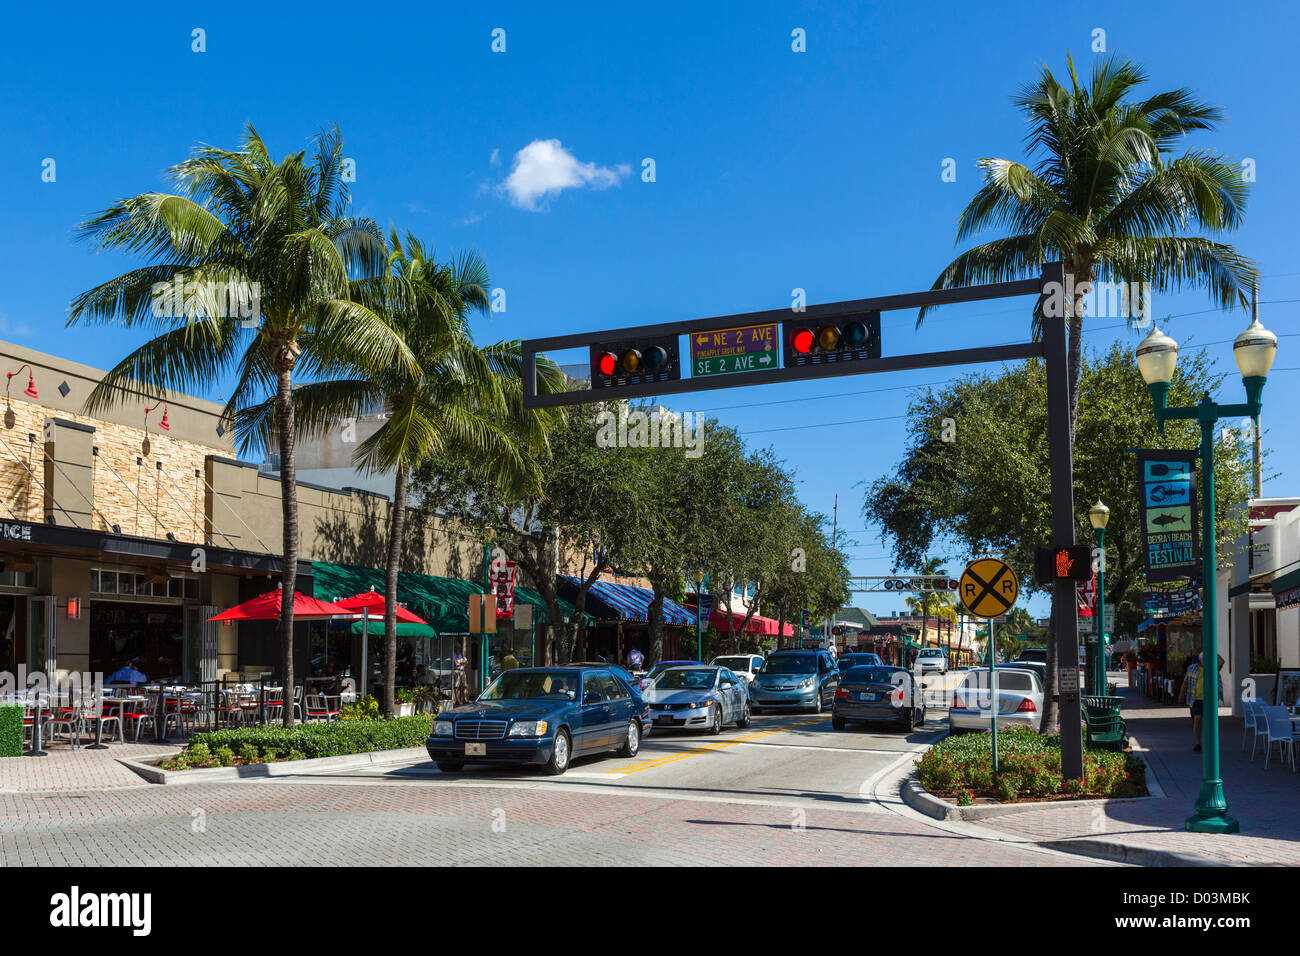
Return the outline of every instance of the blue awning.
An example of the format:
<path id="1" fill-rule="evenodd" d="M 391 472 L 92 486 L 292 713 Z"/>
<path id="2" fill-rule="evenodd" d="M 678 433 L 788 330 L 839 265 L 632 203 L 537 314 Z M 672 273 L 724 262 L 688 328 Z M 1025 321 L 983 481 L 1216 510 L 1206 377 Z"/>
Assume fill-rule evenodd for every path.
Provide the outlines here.
<path id="1" fill-rule="evenodd" d="M 585 610 L 597 618 L 645 623 L 648 619 L 648 608 L 654 596 L 651 590 L 634 586 L 596 581 L 587 592 Z M 680 625 L 695 625 L 695 614 L 665 596 L 663 603 L 663 618 L 665 624 Z M 558 593 L 571 603 L 575 600 L 580 581 L 575 577 L 566 575 L 557 575 Z"/>

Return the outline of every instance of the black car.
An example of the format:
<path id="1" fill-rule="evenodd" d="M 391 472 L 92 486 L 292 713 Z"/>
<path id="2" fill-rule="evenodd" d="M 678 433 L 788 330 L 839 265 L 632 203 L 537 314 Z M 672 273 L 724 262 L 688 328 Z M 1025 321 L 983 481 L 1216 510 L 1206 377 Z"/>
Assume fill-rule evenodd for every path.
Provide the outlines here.
<path id="1" fill-rule="evenodd" d="M 895 723 L 906 731 L 925 724 L 926 712 L 923 691 L 926 686 L 925 682 L 917 683 L 911 671 L 896 666 L 860 666 L 849 669 L 842 677 L 832 705 L 832 728 L 841 731 L 851 722 L 870 723 L 882 722 Z"/>
<path id="2" fill-rule="evenodd" d="M 852 652 L 839 655 L 837 659 L 837 667 L 842 675 L 853 667 L 862 666 L 881 666 L 885 664 L 877 654 L 868 652 Z"/>

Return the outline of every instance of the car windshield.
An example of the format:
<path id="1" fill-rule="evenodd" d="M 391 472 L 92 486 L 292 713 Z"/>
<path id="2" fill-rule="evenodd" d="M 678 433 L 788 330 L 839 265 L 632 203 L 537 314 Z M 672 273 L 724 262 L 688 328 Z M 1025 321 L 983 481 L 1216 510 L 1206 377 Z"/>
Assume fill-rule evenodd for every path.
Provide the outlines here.
<path id="1" fill-rule="evenodd" d="M 650 669 L 646 675 L 647 679 L 652 680 L 656 678 L 669 668 L 673 666 L 681 666 L 665 662 L 661 662 L 656 664 Z"/>
<path id="2" fill-rule="evenodd" d="M 763 673 L 768 675 L 775 674 L 811 674 L 816 672 L 816 659 L 811 655 L 793 655 L 785 657 L 768 658 L 763 668 Z"/>
<path id="3" fill-rule="evenodd" d="M 480 698 L 486 700 L 575 700 L 577 695 L 578 677 L 577 673 L 562 671 L 533 671 L 511 670 L 503 673 L 489 685 Z"/>
<path id="4" fill-rule="evenodd" d="M 716 658 L 712 663 L 717 666 L 727 667 L 732 670 L 746 671 L 750 669 L 751 658 L 743 657 L 726 657 Z"/>
<path id="5" fill-rule="evenodd" d="M 655 685 L 657 689 L 664 690 L 692 689 L 707 690 L 713 687 L 717 672 L 711 669 L 693 668 L 667 669 L 656 681 Z"/>
<path id="6" fill-rule="evenodd" d="M 893 682 L 895 674 L 902 672 L 900 669 L 877 666 L 856 666 L 848 670 L 844 677 L 845 683 L 872 683 L 887 684 Z"/>
<path id="7" fill-rule="evenodd" d="M 918 656 L 927 657 L 939 657 L 943 655 L 943 650 L 935 648 L 937 649 L 923 649 L 918 652 Z"/>

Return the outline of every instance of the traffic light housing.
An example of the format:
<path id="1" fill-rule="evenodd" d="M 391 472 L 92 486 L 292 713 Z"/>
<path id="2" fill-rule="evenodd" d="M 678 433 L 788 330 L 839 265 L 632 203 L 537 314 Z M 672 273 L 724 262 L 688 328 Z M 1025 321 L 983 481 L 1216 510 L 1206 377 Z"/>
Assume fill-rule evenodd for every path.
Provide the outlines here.
<path id="1" fill-rule="evenodd" d="M 627 340 L 590 345 L 591 383 L 593 389 L 613 388 L 645 383 L 675 381 L 680 379 L 681 373 L 677 335 L 637 340 Z"/>
<path id="2" fill-rule="evenodd" d="M 1055 548 L 1039 547 L 1036 552 L 1035 570 L 1037 583 L 1041 586 L 1051 585 L 1058 581 L 1070 580 L 1077 583 L 1090 580 L 1092 576 L 1092 548 L 1086 544 Z"/>
<path id="3" fill-rule="evenodd" d="M 783 366 L 788 367 L 802 367 L 879 358 L 881 354 L 881 335 L 880 312 L 872 311 L 822 320 L 795 320 L 783 322 Z"/>

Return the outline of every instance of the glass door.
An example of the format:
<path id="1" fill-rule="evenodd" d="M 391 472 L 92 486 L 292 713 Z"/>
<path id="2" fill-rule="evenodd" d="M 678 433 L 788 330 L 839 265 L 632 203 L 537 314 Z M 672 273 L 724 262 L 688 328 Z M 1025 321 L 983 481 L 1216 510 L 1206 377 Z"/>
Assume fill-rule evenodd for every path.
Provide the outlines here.
<path id="1" fill-rule="evenodd" d="M 44 673 L 48 682 L 52 686 L 56 676 L 57 663 L 56 658 L 56 641 L 54 608 L 55 596 L 32 596 L 28 598 L 28 634 L 27 665 L 29 675 L 38 672 Z"/>

